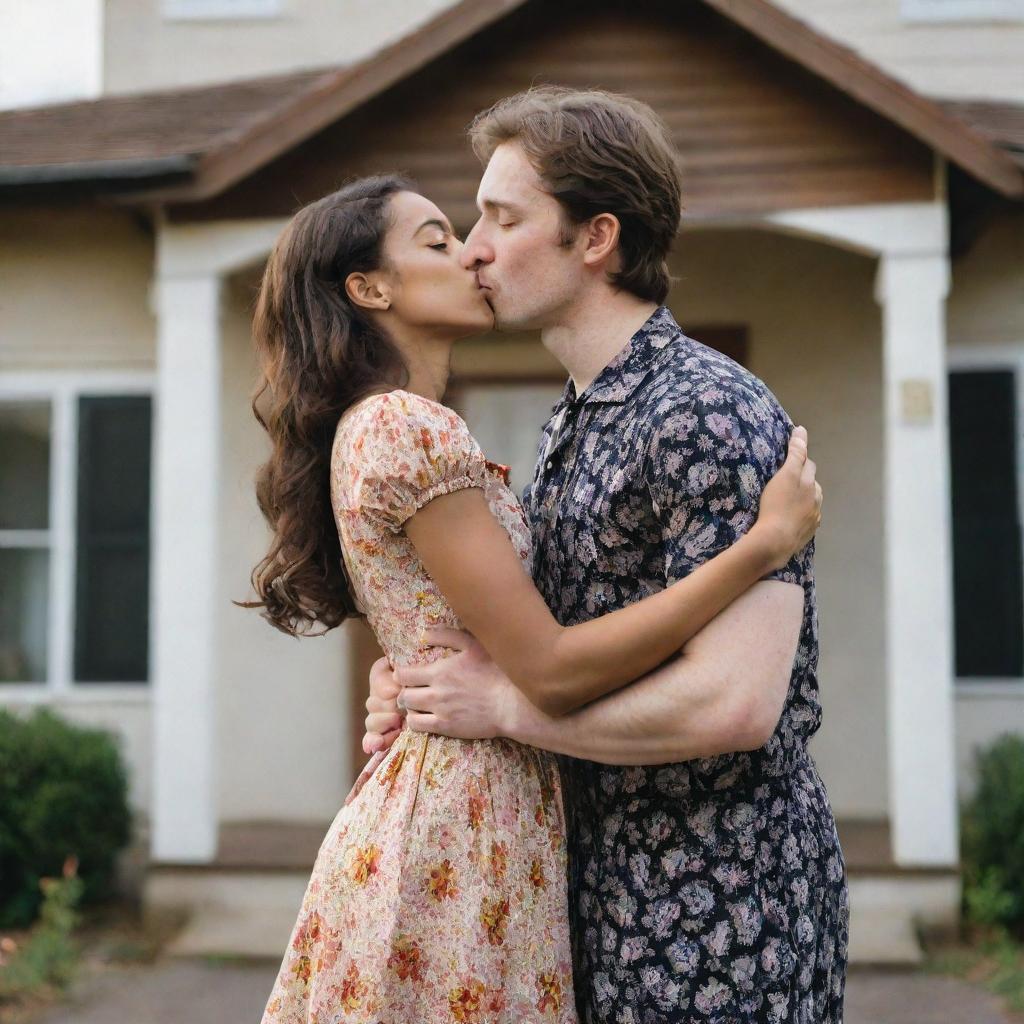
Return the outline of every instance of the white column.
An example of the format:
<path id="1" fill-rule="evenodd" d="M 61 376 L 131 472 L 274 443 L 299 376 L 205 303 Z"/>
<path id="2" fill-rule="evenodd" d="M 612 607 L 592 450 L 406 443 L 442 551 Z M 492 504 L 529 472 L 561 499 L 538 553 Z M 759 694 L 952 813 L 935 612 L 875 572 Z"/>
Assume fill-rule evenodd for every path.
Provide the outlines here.
<path id="1" fill-rule="evenodd" d="M 154 779 L 152 856 L 155 861 L 207 862 L 213 859 L 218 838 L 215 774 L 215 614 L 220 426 L 221 331 L 220 324 L 221 276 L 208 270 L 196 276 L 180 276 L 162 271 L 156 280 L 154 296 L 158 319 L 158 375 L 155 414 L 155 464 L 153 586 Z"/>
<path id="2" fill-rule="evenodd" d="M 916 251 L 903 240 L 880 254 L 875 292 L 882 309 L 883 340 L 886 620 L 890 820 L 894 859 L 898 865 L 948 865 L 956 862 L 958 853 L 954 733 L 952 582 L 948 427 L 944 305 L 949 285 L 949 263 L 944 247 L 928 246 Z"/>

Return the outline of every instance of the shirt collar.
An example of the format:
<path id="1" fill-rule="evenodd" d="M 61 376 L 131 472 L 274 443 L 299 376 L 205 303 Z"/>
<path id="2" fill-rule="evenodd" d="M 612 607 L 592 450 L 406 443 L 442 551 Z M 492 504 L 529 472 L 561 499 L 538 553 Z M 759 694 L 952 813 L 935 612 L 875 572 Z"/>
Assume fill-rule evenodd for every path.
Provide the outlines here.
<path id="1" fill-rule="evenodd" d="M 659 306 L 611 361 L 579 396 L 582 404 L 589 403 L 622 404 L 628 400 L 653 368 L 656 354 L 683 334 L 667 306 Z M 561 397 L 552 412 L 556 413 L 576 400 L 575 384 L 570 376 Z"/>

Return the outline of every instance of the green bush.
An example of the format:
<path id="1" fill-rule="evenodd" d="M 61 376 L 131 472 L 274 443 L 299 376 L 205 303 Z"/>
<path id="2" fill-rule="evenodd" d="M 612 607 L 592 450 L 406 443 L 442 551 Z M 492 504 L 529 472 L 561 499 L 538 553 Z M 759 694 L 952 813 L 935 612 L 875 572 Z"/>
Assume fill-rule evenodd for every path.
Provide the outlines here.
<path id="1" fill-rule="evenodd" d="M 1024 934 L 1024 737 L 1005 733 L 989 746 L 976 752 L 977 789 L 962 813 L 962 839 L 965 874 L 965 905 L 969 919 L 975 924 L 1005 928 L 1018 935 Z"/>
<path id="2" fill-rule="evenodd" d="M 83 903 L 97 902 L 111 895 L 118 854 L 131 838 L 131 816 L 127 801 L 127 773 L 113 737 L 105 731 L 74 726 L 44 707 L 26 719 L 0 709 L 0 927 L 24 928 L 36 920 L 43 897 L 39 881 L 45 876 L 59 876 L 68 856 L 77 858 Z"/>

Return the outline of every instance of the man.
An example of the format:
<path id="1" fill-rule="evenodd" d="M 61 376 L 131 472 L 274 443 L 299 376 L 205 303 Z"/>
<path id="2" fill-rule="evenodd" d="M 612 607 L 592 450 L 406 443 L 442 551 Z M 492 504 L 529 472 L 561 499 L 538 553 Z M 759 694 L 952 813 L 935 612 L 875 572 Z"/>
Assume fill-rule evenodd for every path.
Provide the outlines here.
<path id="1" fill-rule="evenodd" d="M 369 743 L 386 744 L 400 725 L 393 700 L 398 694 L 410 728 L 470 738 L 500 735 L 563 754 L 577 1002 L 584 1022 L 740 1021 L 841 1024 L 848 935 L 846 872 L 827 795 L 806 746 L 821 720 L 816 674 L 817 628 L 811 546 L 720 614 L 671 661 L 617 693 L 554 719 L 529 704 L 467 633 L 432 630 L 427 641 L 459 652 L 438 663 L 389 671 L 383 661 L 373 668 L 367 726 Z M 470 138 L 485 167 L 477 198 L 481 216 L 465 242 L 463 259 L 487 290 L 499 330 L 540 330 L 543 342 L 571 375 L 542 435 L 535 475 L 523 498 L 534 536 L 534 579 L 559 621 L 567 626 L 634 602 L 689 573 L 750 528 L 763 486 L 784 458 L 792 423 L 764 384 L 733 361 L 685 336 L 663 303 L 669 287 L 666 259 L 678 226 L 681 204 L 677 163 L 665 129 L 649 108 L 626 97 L 544 88 L 511 97 L 475 119 Z"/>

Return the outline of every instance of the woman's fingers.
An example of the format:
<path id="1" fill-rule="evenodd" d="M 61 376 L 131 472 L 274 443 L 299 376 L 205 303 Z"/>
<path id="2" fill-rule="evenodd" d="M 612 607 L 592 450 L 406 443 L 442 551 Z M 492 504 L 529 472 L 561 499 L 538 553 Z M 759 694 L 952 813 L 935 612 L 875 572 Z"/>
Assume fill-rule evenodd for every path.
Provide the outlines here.
<path id="1" fill-rule="evenodd" d="M 794 428 L 789 440 L 788 455 L 802 460 L 806 459 L 808 451 L 808 435 L 806 429 L 800 425 Z"/>
<path id="2" fill-rule="evenodd" d="M 386 657 L 382 657 L 373 663 L 369 676 L 370 691 L 384 699 L 395 697 L 400 687 L 394 679 L 394 674 Z"/>

